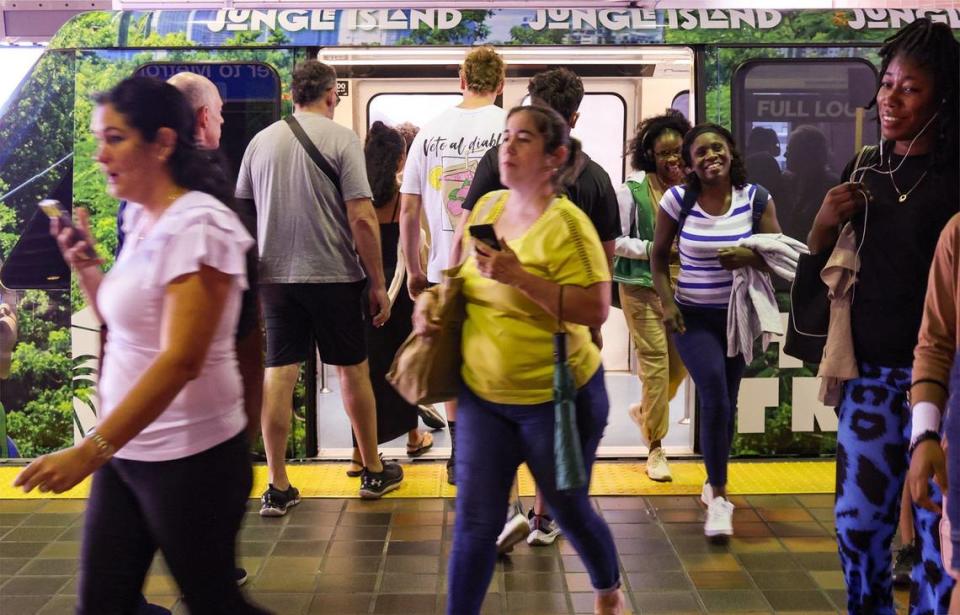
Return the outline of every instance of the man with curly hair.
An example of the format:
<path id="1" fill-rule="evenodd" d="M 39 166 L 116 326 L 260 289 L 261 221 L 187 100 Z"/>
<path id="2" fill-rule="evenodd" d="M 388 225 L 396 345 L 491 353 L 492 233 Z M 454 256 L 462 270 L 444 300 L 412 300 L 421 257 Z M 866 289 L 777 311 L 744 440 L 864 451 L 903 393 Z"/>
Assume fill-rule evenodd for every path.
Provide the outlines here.
<path id="1" fill-rule="evenodd" d="M 461 103 L 439 115 L 418 133 L 410 149 L 401 187 L 400 237 L 407 273 L 407 287 L 411 297 L 415 298 L 429 285 L 442 281 L 442 270 L 448 267 L 453 237 L 463 212 L 462 205 L 468 192 L 479 161 L 488 149 L 499 144 L 506 117 L 505 111 L 494 103 L 503 90 L 505 70 L 503 59 L 490 47 L 476 48 L 468 54 L 459 70 L 460 88 L 464 96 Z M 419 260 L 421 209 L 425 213 L 431 238 L 427 271 L 423 271 Z M 455 446 L 455 402 L 447 402 L 446 408 L 452 446 Z M 454 448 L 447 465 L 447 479 L 450 484 L 455 484 L 454 465 Z"/>

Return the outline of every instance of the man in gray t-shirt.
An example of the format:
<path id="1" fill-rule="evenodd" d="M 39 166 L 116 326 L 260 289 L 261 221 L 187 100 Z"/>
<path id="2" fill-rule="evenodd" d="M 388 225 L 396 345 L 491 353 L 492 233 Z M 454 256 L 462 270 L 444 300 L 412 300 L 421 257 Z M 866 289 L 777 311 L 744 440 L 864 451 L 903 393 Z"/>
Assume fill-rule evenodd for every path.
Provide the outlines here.
<path id="1" fill-rule="evenodd" d="M 337 102 L 335 70 L 317 61 L 309 60 L 294 67 L 292 89 L 295 122 L 278 121 L 258 133 L 249 144 L 242 161 L 236 191 L 237 199 L 253 201 L 257 211 L 260 289 L 267 339 L 262 427 L 271 483 L 262 496 L 261 516 L 282 516 L 289 507 L 299 502 L 299 491 L 289 483 L 284 462 L 292 410 L 291 402 L 301 363 L 307 359 L 315 344 L 323 362 L 337 367 L 344 404 L 350 418 L 363 462 L 360 496 L 374 499 L 398 487 L 403 475 L 399 464 L 381 461 L 377 453 L 376 410 L 367 364 L 363 298 L 365 289 L 374 326 L 382 325 L 390 316 L 390 303 L 386 294 L 377 218 L 372 205 L 363 152 L 357 135 L 332 120 Z M 318 165 L 294 131 L 297 124 L 328 166 L 329 175 Z"/>

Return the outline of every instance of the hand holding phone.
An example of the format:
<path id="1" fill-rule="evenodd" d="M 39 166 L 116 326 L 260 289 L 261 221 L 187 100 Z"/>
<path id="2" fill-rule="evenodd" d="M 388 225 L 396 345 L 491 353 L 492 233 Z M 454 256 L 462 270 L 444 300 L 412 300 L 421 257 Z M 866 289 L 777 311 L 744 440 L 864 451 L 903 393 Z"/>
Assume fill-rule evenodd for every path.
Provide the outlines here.
<path id="1" fill-rule="evenodd" d="M 62 206 L 59 201 L 52 199 L 44 199 L 37 206 L 52 220 L 57 220 L 60 234 L 57 238 L 63 252 L 71 248 L 80 241 L 85 241 L 86 245 L 82 252 L 87 260 L 93 259 L 98 261 L 98 257 L 88 238 L 89 233 L 77 228 L 69 214 Z M 69 243 L 60 240 L 64 229 L 69 229 Z M 79 267 L 81 263 L 71 263 Z"/>
<path id="2" fill-rule="evenodd" d="M 495 250 L 500 251 L 501 247 L 492 224 L 476 224 L 469 226 L 470 236 Z"/>

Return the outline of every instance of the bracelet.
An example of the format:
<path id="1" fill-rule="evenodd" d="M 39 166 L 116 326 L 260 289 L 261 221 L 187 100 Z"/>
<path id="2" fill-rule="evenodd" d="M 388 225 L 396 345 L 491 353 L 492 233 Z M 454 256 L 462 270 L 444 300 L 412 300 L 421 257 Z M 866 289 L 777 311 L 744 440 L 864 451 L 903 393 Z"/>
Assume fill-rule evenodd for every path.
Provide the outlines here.
<path id="1" fill-rule="evenodd" d="M 116 452 L 116 447 L 109 442 L 100 434 L 94 431 L 90 431 L 87 437 L 95 446 L 97 450 L 97 457 L 104 461 L 108 461 L 113 457 Z"/>
<path id="2" fill-rule="evenodd" d="M 920 443 L 926 441 L 930 440 L 939 442 L 941 438 L 940 434 L 938 432 L 931 430 L 926 430 L 913 439 L 909 448 L 909 455 L 911 456 Z"/>

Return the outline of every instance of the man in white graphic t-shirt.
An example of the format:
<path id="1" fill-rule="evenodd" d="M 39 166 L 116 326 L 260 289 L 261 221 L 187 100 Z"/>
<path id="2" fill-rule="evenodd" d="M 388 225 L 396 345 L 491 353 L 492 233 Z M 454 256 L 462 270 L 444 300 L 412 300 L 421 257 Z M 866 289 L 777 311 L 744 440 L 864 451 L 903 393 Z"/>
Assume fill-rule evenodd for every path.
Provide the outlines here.
<path id="1" fill-rule="evenodd" d="M 441 271 L 450 266 L 449 259 L 454 232 L 463 211 L 461 207 L 480 159 L 489 148 L 499 144 L 506 117 L 505 111 L 493 103 L 503 89 L 505 69 L 503 59 L 490 47 L 480 47 L 468 53 L 459 72 L 463 100 L 460 104 L 444 112 L 420 130 L 410 149 L 405 167 L 401 190 L 400 237 L 407 273 L 407 287 L 413 299 L 429 285 L 441 282 Z M 430 237 L 427 271 L 423 271 L 419 260 L 421 212 L 425 213 Z M 447 402 L 446 409 L 452 444 L 455 439 L 455 402 Z M 450 484 L 455 484 L 453 451 L 447 465 L 447 479 Z"/>

